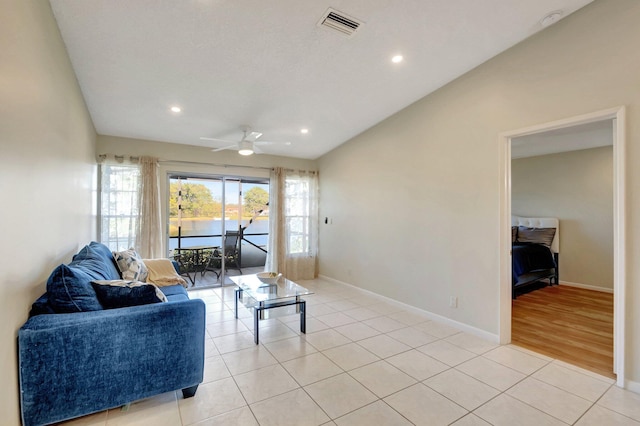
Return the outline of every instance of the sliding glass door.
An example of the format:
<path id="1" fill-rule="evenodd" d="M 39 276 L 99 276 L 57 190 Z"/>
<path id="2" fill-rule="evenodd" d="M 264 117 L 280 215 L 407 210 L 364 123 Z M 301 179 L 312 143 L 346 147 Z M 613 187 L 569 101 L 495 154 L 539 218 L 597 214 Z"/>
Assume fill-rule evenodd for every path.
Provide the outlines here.
<path id="1" fill-rule="evenodd" d="M 269 186 L 268 179 L 261 179 L 225 176 L 215 176 L 180 174 L 169 174 L 168 238 L 169 255 L 180 263 L 181 271 L 193 287 L 209 287 L 230 284 L 229 276 L 253 273 L 264 270 L 268 240 L 269 220 L 268 212 Z"/>

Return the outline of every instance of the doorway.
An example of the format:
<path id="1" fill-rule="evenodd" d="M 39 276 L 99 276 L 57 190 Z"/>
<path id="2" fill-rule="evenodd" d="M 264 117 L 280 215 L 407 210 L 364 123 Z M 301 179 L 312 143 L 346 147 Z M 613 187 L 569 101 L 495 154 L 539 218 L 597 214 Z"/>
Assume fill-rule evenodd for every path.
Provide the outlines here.
<path id="1" fill-rule="evenodd" d="M 168 225 L 168 244 L 169 256 L 179 262 L 181 272 L 192 287 L 205 288 L 232 284 L 228 277 L 263 271 L 265 266 L 269 234 L 269 179 L 180 173 L 168 175 Z"/>
<path id="2" fill-rule="evenodd" d="M 505 344 L 511 342 L 511 255 L 511 160 L 512 140 L 516 138 L 605 120 L 613 120 L 613 160 L 614 180 L 613 203 L 614 241 L 613 245 L 614 259 L 614 371 L 617 375 L 617 386 L 624 386 L 624 335 L 625 265 L 624 236 L 625 224 L 624 212 L 625 200 L 624 171 L 625 145 L 625 108 L 620 107 L 508 132 L 500 134 L 502 177 L 501 194 L 500 243 L 501 247 L 500 264 L 500 343 Z"/>

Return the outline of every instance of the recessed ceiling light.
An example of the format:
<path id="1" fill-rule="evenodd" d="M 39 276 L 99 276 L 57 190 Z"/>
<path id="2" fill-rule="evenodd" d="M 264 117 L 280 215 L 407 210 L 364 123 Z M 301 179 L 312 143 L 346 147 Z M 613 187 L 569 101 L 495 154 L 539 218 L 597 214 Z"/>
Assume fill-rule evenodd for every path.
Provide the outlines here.
<path id="1" fill-rule="evenodd" d="M 299 131 L 303 134 L 306 134 L 310 131 L 306 128 L 303 128 Z"/>
<path id="2" fill-rule="evenodd" d="M 545 17 L 541 19 L 540 23 L 543 27 L 547 27 L 557 22 L 561 19 L 563 15 L 563 11 L 560 10 L 549 13 Z"/>
<path id="3" fill-rule="evenodd" d="M 181 108 L 177 106 L 172 106 L 170 109 L 172 112 L 177 113 L 181 112 Z"/>
<path id="4" fill-rule="evenodd" d="M 396 55 L 392 57 L 391 61 L 394 63 L 399 63 L 403 61 L 403 56 L 401 55 Z"/>

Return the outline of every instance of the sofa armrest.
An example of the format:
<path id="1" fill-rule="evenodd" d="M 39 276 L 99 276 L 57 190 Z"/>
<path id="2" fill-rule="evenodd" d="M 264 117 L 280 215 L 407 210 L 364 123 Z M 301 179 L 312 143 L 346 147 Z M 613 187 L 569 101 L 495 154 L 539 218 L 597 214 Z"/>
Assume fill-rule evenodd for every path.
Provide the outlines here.
<path id="1" fill-rule="evenodd" d="M 91 312 L 41 315 L 30 318 L 18 332 L 21 408 L 24 425 L 52 423 L 123 405 L 133 401 L 166 392 L 195 386 L 202 382 L 204 365 L 205 305 L 201 299 L 189 300 Z"/>

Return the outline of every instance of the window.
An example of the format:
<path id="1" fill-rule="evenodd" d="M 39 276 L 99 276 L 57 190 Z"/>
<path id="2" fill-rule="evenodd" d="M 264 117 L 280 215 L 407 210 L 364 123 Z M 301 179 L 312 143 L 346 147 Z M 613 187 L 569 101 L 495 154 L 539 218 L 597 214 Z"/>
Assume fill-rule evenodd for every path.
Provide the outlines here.
<path id="1" fill-rule="evenodd" d="M 138 201 L 140 180 L 140 171 L 138 165 L 106 164 L 100 164 L 101 178 L 100 215 L 100 241 L 115 251 L 125 250 L 135 245 L 135 240 L 139 205 Z"/>
<path id="2" fill-rule="evenodd" d="M 236 231 L 242 227 L 244 242 L 255 247 L 266 247 L 268 239 L 269 225 L 268 209 L 264 208 L 269 200 L 269 183 L 266 179 L 188 175 L 169 175 L 169 249 L 192 245 L 221 245 L 223 208 L 225 219 L 225 230 Z M 223 206 L 223 191 L 225 194 Z"/>
<path id="3" fill-rule="evenodd" d="M 269 180 L 263 178 L 181 173 L 168 175 L 168 202 L 169 256 L 179 255 L 181 266 L 186 272 L 202 272 L 193 279 L 194 285 L 204 287 L 221 283 L 229 283 L 225 277 L 263 271 L 266 259 L 269 234 L 269 220 L 268 211 L 265 207 L 269 201 Z M 207 280 L 205 270 L 220 270 L 220 274 L 215 276 L 215 281 Z M 223 247 L 225 251 L 225 262 L 215 258 L 211 264 L 212 255 L 217 252 L 216 258 L 221 256 Z M 232 232 L 240 236 L 240 240 L 233 237 L 226 239 Z"/>
<path id="4" fill-rule="evenodd" d="M 287 250 L 287 255 L 300 255 L 315 256 L 315 248 L 314 239 L 311 230 L 315 219 L 313 214 L 315 203 L 314 191 L 315 193 L 314 181 L 315 177 L 295 175 L 288 175 L 285 181 L 285 195 L 286 201 L 285 205 L 286 235 L 288 245 Z"/>

